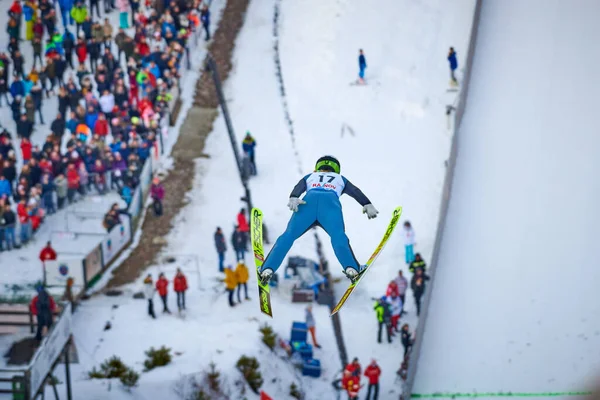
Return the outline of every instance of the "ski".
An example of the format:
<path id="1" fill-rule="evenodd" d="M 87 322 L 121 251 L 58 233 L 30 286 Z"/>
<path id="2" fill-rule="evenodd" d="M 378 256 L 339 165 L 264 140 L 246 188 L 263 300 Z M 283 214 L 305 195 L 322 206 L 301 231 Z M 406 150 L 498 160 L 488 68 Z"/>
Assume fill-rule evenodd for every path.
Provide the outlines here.
<path id="1" fill-rule="evenodd" d="M 366 267 L 359 275 L 356 280 L 353 281 L 332 311 L 330 317 L 339 312 L 350 296 L 352 294 L 375 260 L 379 255 L 388 241 L 398 222 L 402 213 L 402 207 L 397 207 L 393 212 L 392 218 L 381 241 L 366 263 Z"/>
<path id="2" fill-rule="evenodd" d="M 250 222 L 251 238 L 256 268 L 258 286 L 259 296 L 259 303 L 261 312 L 272 318 L 272 313 L 270 292 L 270 288 L 269 284 L 262 285 L 260 280 L 259 271 L 264 261 L 263 236 L 263 214 L 261 210 L 257 208 L 252 208 L 251 213 Z"/>

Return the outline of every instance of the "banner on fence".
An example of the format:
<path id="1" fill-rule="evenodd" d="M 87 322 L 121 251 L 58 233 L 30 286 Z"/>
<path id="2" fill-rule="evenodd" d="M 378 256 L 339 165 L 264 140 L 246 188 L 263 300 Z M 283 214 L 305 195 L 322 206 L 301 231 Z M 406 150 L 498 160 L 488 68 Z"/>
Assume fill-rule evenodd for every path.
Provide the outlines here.
<path id="1" fill-rule="evenodd" d="M 131 224 L 128 215 L 120 214 L 121 224 L 114 227 L 110 233 L 105 237 L 103 239 L 101 245 L 104 264 L 103 267 L 105 267 L 112 262 L 115 257 L 127 244 L 131 239 Z"/>
<path id="2" fill-rule="evenodd" d="M 99 243 L 99 245 L 95 246 L 93 250 L 85 257 L 83 261 L 85 274 L 84 275 L 86 281 L 85 283 L 86 287 L 89 283 L 89 282 L 93 280 L 96 275 L 102 272 L 103 267 L 102 260 L 102 247 Z"/>
<path id="3" fill-rule="evenodd" d="M 82 263 L 80 258 L 64 258 L 59 255 L 58 260 L 49 260 L 45 261 L 46 283 L 49 286 L 66 286 L 67 280 L 68 278 L 72 278 L 75 286 L 85 286 Z"/>
<path id="4" fill-rule="evenodd" d="M 50 372 L 54 364 L 59 358 L 64 347 L 67 343 L 71 334 L 71 319 L 72 315 L 71 308 L 71 304 L 67 303 L 57 322 L 50 331 L 48 335 L 42 343 L 30 365 L 30 379 L 31 399 L 35 398 L 43 383 L 46 377 Z"/>

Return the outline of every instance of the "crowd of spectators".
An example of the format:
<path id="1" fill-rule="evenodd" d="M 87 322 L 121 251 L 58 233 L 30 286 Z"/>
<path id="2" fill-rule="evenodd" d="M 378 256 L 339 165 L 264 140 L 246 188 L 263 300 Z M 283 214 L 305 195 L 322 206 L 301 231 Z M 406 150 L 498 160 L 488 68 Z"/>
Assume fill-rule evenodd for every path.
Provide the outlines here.
<path id="1" fill-rule="evenodd" d="M 130 0 L 104 1 L 102 8 L 96 0 L 89 0 L 90 10 L 84 2 L 68 0 L 14 0 L 8 10 L 8 53 L 0 52 L 0 107 L 3 97 L 10 107 L 15 129 L 6 126 L 0 133 L 0 206 L 3 210 L 0 228 L 0 250 L 8 250 L 25 245 L 46 217 L 91 192 L 101 195 L 116 189 L 128 206 L 139 182 L 142 166 L 156 148 L 161 130 L 161 118 L 166 115 L 173 91 L 178 89 L 181 70 L 189 65 L 189 40 L 202 21 L 208 38 L 209 13 L 207 5 L 197 0 L 148 0 L 144 2 Z M 107 16 L 116 8 L 120 13 L 120 27 L 115 29 Z M 47 135 L 43 143 L 34 143 L 39 131 Z M 50 121 L 49 130 L 45 123 L 45 117 Z M 57 18 L 60 13 L 62 20 L 61 27 Z M 100 7 L 105 14 L 102 20 Z M 16 148 L 20 149 L 20 160 Z"/>

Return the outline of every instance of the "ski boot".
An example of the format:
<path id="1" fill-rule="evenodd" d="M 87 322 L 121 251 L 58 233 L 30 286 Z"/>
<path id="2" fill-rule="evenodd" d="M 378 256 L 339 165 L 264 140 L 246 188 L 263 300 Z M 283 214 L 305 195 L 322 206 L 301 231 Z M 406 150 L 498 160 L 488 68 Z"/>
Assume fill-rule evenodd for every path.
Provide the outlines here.
<path id="1" fill-rule="evenodd" d="M 272 277 L 274 273 L 275 272 L 271 269 L 266 269 L 259 273 L 259 276 L 260 284 L 263 286 L 269 285 L 268 284 Z"/>
<path id="2" fill-rule="evenodd" d="M 347 278 L 351 280 L 352 283 L 354 283 L 359 279 L 362 274 L 362 272 L 366 269 L 366 265 L 361 265 L 359 270 L 358 270 L 353 267 L 348 267 L 343 271 Z"/>

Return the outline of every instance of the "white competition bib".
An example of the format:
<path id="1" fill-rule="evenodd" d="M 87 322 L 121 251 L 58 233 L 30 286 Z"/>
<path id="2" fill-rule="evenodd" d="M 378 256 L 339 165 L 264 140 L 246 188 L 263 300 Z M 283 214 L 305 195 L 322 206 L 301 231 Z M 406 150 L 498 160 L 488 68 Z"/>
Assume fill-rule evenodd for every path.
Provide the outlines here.
<path id="1" fill-rule="evenodd" d="M 307 190 L 308 193 L 311 190 L 324 190 L 333 191 L 340 197 L 344 189 L 345 185 L 344 181 L 341 175 L 333 172 L 315 172 L 310 174 L 306 180 Z"/>

